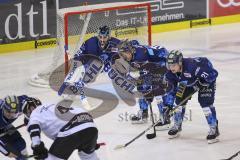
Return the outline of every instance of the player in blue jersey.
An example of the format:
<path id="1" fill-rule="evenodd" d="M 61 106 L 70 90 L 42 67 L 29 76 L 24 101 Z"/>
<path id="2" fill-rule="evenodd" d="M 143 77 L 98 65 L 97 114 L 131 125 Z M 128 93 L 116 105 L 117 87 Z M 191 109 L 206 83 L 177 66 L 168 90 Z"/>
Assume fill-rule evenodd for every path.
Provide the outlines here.
<path id="1" fill-rule="evenodd" d="M 84 93 L 83 88 L 86 83 L 94 81 L 97 76 L 100 72 L 108 72 L 111 68 L 110 63 L 111 59 L 114 54 L 117 54 L 117 50 L 116 46 L 121 41 L 116 38 L 112 37 L 111 36 L 111 29 L 107 26 L 103 26 L 99 28 L 99 30 L 97 36 L 94 36 L 85 41 L 77 52 L 74 56 L 73 66 L 72 68 L 66 77 L 63 83 L 58 92 L 59 95 L 62 95 L 66 87 L 70 86 L 69 88 L 71 89 L 71 87 L 77 92 L 80 91 L 80 99 L 86 109 L 90 110 L 91 108 L 90 104 L 88 103 L 87 98 Z M 101 63 L 99 68 L 98 66 L 99 72 L 93 75 L 90 75 L 91 79 L 85 80 L 87 79 L 85 75 L 87 75 L 85 73 L 89 70 L 91 70 L 91 64 L 93 64 L 94 62 L 97 66 L 97 64 Z M 79 62 L 83 63 L 80 67 L 79 64 L 78 66 Z"/>
<path id="2" fill-rule="evenodd" d="M 26 144 L 25 140 L 23 139 L 21 135 L 15 128 L 12 124 L 21 114 L 21 106 L 23 105 L 24 101 L 27 97 L 28 96 L 6 96 L 4 99 L 0 99 L 0 134 L 2 135 L 0 138 L 0 152 L 6 156 L 13 158 L 17 160 L 25 160 L 25 156 L 27 155 Z"/>
<path id="3" fill-rule="evenodd" d="M 106 72 L 110 69 L 110 65 L 109 61 L 110 61 L 112 56 L 116 53 L 117 53 L 117 49 L 116 47 L 120 40 L 111 36 L 111 29 L 107 26 L 103 26 L 99 28 L 98 35 L 96 36 L 94 36 L 84 42 L 80 49 L 74 56 L 74 60 L 80 60 L 81 56 L 85 54 L 90 54 L 95 56 L 101 59 L 104 63 L 104 69 L 102 69 Z"/>
<path id="4" fill-rule="evenodd" d="M 214 105 L 215 94 L 216 84 L 216 80 L 218 73 L 213 67 L 212 63 L 205 57 L 189 58 L 184 58 L 181 52 L 177 50 L 174 50 L 169 53 L 167 60 L 167 64 L 169 71 L 166 75 L 166 79 L 171 82 L 174 86 L 174 91 L 176 95 L 176 99 L 175 103 L 178 105 L 181 101 L 196 91 L 198 91 L 198 101 L 202 108 L 208 124 L 210 129 L 208 134 L 206 138 L 209 143 L 213 143 L 219 141 L 215 138 L 219 137 L 218 122 Z M 182 125 L 183 117 L 185 111 L 185 107 L 187 103 L 186 101 L 182 106 L 176 109 L 174 115 L 174 125 L 169 131 L 170 138 L 174 138 L 177 137 L 182 129 Z"/>
<path id="5" fill-rule="evenodd" d="M 157 103 L 162 121 L 157 126 L 162 126 L 170 123 L 170 119 L 167 117 L 163 117 L 164 113 L 168 111 L 168 108 L 172 106 L 174 101 L 174 95 L 170 94 L 166 94 L 164 90 L 163 81 L 163 75 L 167 72 L 166 65 L 166 59 L 169 52 L 163 47 L 157 46 L 134 45 L 127 40 L 120 42 L 119 47 L 119 54 L 124 60 L 128 62 L 131 67 L 135 70 L 138 70 L 140 75 L 139 79 L 140 81 L 137 88 L 139 92 L 143 93 L 143 96 L 139 98 L 140 111 L 137 115 L 132 117 L 133 123 L 140 123 L 145 122 L 148 117 L 148 111 L 149 103 L 152 103 L 153 97 L 157 97 L 158 101 Z M 160 97 L 163 97 L 161 102 Z"/>

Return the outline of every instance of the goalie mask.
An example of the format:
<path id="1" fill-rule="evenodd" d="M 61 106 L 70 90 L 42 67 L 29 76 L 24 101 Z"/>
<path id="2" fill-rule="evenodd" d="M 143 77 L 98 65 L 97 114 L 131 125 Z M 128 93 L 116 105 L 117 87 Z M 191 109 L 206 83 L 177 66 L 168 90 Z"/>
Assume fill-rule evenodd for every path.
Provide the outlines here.
<path id="1" fill-rule="evenodd" d="M 18 96 L 13 95 L 11 96 L 6 96 L 4 99 L 3 104 L 2 102 L 1 107 L 3 110 L 4 117 L 8 119 L 13 119 L 17 118 L 20 112 L 20 106 L 19 101 L 17 97 Z"/>
<path id="2" fill-rule="evenodd" d="M 135 50 L 134 45 L 130 42 L 132 41 L 124 40 L 120 42 L 117 47 L 118 48 L 118 52 L 120 56 L 121 57 L 125 60 L 129 62 L 132 60 L 135 52 Z"/>
<path id="3" fill-rule="evenodd" d="M 27 119 L 29 119 L 30 116 L 33 110 L 39 106 L 42 105 L 41 101 L 39 99 L 31 97 L 27 97 L 29 98 L 26 98 L 24 102 L 22 107 L 22 111 Z"/>
<path id="4" fill-rule="evenodd" d="M 97 35 L 99 42 L 99 46 L 103 49 L 105 48 L 107 44 L 109 39 L 110 39 L 111 35 L 111 31 L 109 27 L 105 25 L 105 26 L 100 27 L 98 31 L 98 37 Z"/>

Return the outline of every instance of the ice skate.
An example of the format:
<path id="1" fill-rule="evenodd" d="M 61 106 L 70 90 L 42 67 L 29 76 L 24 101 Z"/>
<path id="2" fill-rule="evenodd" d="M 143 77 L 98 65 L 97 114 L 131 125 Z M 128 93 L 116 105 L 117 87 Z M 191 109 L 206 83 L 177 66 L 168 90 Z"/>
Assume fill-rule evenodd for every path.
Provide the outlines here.
<path id="1" fill-rule="evenodd" d="M 141 110 L 137 113 L 138 114 L 131 117 L 132 124 L 140 124 L 147 123 L 148 115 L 148 110 Z"/>
<path id="2" fill-rule="evenodd" d="M 180 136 L 180 131 L 181 133 L 182 129 L 181 125 L 178 125 L 174 124 L 174 126 L 168 131 L 169 139 L 171 139 L 176 138 Z"/>
<path id="3" fill-rule="evenodd" d="M 217 137 L 220 135 L 218 127 L 218 122 L 216 127 L 210 127 L 210 130 L 206 138 L 208 142 L 208 144 L 216 143 L 220 141 L 219 140 Z"/>

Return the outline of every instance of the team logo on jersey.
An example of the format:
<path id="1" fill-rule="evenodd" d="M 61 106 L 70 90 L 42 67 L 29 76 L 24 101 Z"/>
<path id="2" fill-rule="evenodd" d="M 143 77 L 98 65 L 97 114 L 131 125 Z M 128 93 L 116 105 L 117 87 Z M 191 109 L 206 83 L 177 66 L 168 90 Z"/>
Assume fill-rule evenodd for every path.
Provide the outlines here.
<path id="1" fill-rule="evenodd" d="M 190 73 L 183 73 L 185 77 L 190 78 L 192 77 Z"/>
<path id="2" fill-rule="evenodd" d="M 112 47 L 111 50 L 111 52 L 117 53 L 118 52 L 118 48 Z"/>
<path id="3" fill-rule="evenodd" d="M 236 7 L 239 6 L 240 6 L 240 2 L 235 2 L 235 0 L 228 0 L 228 2 L 226 2 L 223 0 L 217 0 L 218 4 L 222 7 L 225 8 L 232 6 Z M 222 2 L 223 1 L 225 2 Z"/>

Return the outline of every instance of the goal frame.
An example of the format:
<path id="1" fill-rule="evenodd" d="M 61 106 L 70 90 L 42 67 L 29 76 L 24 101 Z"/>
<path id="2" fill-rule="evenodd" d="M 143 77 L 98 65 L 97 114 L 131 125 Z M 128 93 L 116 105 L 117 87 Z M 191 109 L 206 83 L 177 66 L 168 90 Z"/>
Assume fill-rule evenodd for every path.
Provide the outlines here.
<path id="1" fill-rule="evenodd" d="M 137 4 L 133 4 L 125 5 L 114 7 L 109 7 L 96 9 L 92 9 L 81 11 L 70 11 L 66 13 L 64 13 L 64 37 L 65 45 L 64 43 L 65 54 L 64 58 L 65 64 L 65 75 L 68 73 L 69 69 L 69 63 L 68 42 L 68 17 L 74 15 L 79 15 L 83 14 L 94 13 L 106 11 L 111 11 L 115 10 L 124 9 L 142 7 L 147 7 L 147 17 L 148 35 L 148 45 L 151 45 L 152 43 L 152 38 L 151 33 L 152 35 L 151 27 L 152 23 L 151 18 L 152 17 L 151 10 L 151 4 L 149 3 L 141 3 Z"/>

